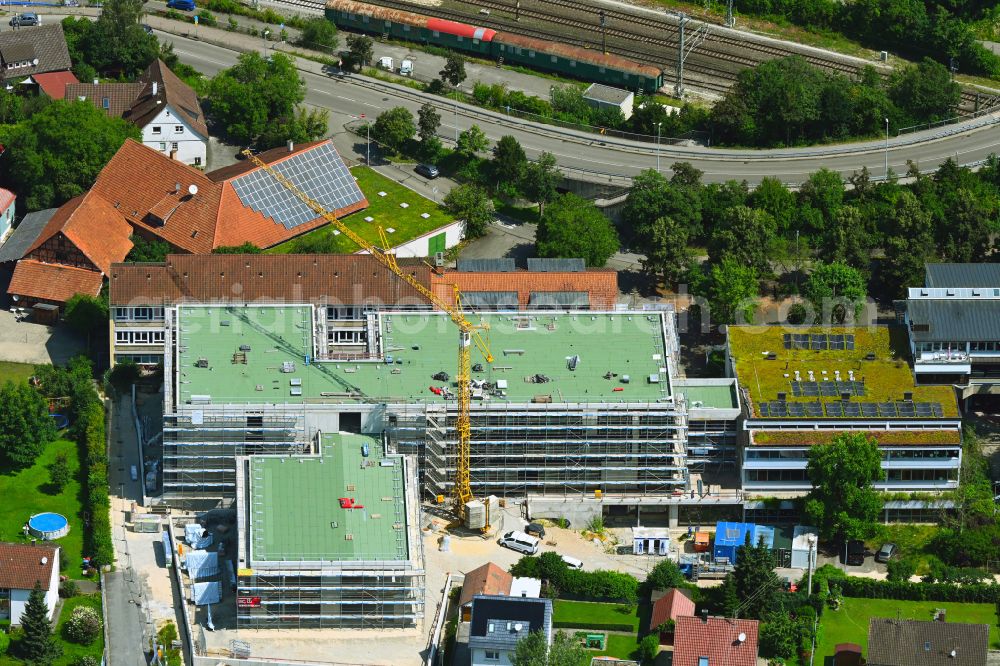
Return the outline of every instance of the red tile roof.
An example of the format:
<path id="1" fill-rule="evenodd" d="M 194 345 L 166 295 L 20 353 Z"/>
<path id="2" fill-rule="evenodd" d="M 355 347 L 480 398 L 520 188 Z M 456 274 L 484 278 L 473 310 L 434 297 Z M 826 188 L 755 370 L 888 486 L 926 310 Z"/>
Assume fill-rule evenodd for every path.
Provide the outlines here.
<path id="1" fill-rule="evenodd" d="M 79 82 L 72 71 L 60 71 L 36 74 L 31 77 L 39 86 L 44 93 L 53 99 L 64 99 L 67 85 L 76 84 Z"/>
<path id="2" fill-rule="evenodd" d="M 614 310 L 618 294 L 617 272 L 611 269 L 589 269 L 583 272 L 531 272 L 524 270 L 509 272 L 465 272 L 447 269 L 441 274 L 432 273 L 432 289 L 436 295 L 450 303 L 454 303 L 453 285 L 457 285 L 461 292 L 517 291 L 520 309 L 528 307 L 532 292 L 585 292 L 589 294 L 590 308 L 594 310 Z"/>
<path id="3" fill-rule="evenodd" d="M 6 543 L 0 543 L 0 589 L 5 588 L 25 590 L 33 588 L 36 581 L 40 582 L 43 590 L 48 590 L 50 586 L 58 548 L 42 545 L 33 545 Z M 46 560 L 43 565 L 42 559 Z"/>
<path id="4" fill-rule="evenodd" d="M 30 258 L 32 253 L 57 234 L 61 233 L 95 265 L 102 273 L 107 274 L 110 270 L 111 264 L 122 261 L 134 245 L 129 239 L 131 228 L 116 210 L 105 201 L 91 192 L 72 199 L 61 206 L 26 253 L 25 256 Z"/>
<path id="5" fill-rule="evenodd" d="M 426 300 L 406 282 L 387 271 L 373 258 L 367 255 L 336 255 L 330 254 L 296 255 L 273 254 L 237 255 L 220 254 L 206 255 L 172 254 L 162 264 L 115 264 L 110 275 L 110 302 L 114 305 L 162 305 L 183 302 L 217 303 L 222 302 L 293 302 L 326 303 L 332 305 L 427 305 Z M 399 264 L 423 285 L 428 286 L 430 268 L 420 260 L 399 259 Z"/>
<path id="6" fill-rule="evenodd" d="M 695 603 L 678 589 L 674 588 L 653 603 L 649 627 L 651 631 L 668 620 L 676 620 L 681 616 L 693 616 L 695 611 Z"/>
<path id="7" fill-rule="evenodd" d="M 16 199 L 16 195 L 12 192 L 6 189 L 0 188 L 0 212 L 5 211 Z"/>
<path id="8" fill-rule="evenodd" d="M 472 602 L 474 595 L 509 595 L 513 579 L 512 575 L 494 563 L 490 562 L 468 572 L 465 576 L 459 600 L 460 607 Z"/>
<path id="9" fill-rule="evenodd" d="M 125 117 L 139 127 L 144 127 L 158 117 L 163 107 L 167 106 L 196 132 L 207 139 L 209 135 L 205 117 L 195 92 L 172 72 L 161 59 L 154 60 L 141 77 L 142 88 L 136 100 Z M 157 83 L 157 93 L 153 95 L 153 82 Z"/>
<path id="10" fill-rule="evenodd" d="M 85 269 L 55 264 L 48 264 L 28 259 L 23 259 L 17 263 L 8 288 L 8 293 L 25 297 L 29 299 L 57 303 L 64 303 L 75 294 L 80 293 L 97 296 L 100 291 L 103 281 L 101 273 Z"/>
<path id="11" fill-rule="evenodd" d="M 673 666 L 699 666 L 699 658 L 708 657 L 708 666 L 756 666 L 758 651 L 758 622 L 754 620 L 732 619 L 716 617 L 709 617 L 706 621 L 699 617 L 679 616 L 675 623 Z M 745 634 L 745 640 L 739 641 L 740 634 Z"/>

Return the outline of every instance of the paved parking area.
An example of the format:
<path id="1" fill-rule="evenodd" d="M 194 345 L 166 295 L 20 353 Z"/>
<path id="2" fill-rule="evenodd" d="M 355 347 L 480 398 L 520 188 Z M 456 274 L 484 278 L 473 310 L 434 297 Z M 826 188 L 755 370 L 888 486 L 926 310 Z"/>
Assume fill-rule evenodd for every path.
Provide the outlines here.
<path id="1" fill-rule="evenodd" d="M 18 321 L 10 310 L 2 309 L 0 313 L 0 360 L 36 364 L 63 364 L 72 357 L 85 352 L 85 341 L 79 338 L 65 326 L 52 327 L 27 321 Z"/>

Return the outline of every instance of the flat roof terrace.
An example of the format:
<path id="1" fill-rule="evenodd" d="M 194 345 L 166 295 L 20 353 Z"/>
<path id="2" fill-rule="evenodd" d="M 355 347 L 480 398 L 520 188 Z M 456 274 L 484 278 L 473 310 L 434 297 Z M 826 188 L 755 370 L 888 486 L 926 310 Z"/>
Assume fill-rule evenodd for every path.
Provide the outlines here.
<path id="1" fill-rule="evenodd" d="M 728 330 L 728 344 L 740 385 L 749 391 L 753 416 L 759 418 L 856 419 L 958 419 L 958 405 L 953 389 L 947 386 L 919 386 L 915 384 L 909 364 L 905 330 L 901 327 L 823 327 L 807 328 L 744 326 L 731 326 Z M 849 393 L 847 401 L 841 397 Z"/>
<path id="2" fill-rule="evenodd" d="M 309 306 L 241 307 L 179 306 L 178 311 L 178 393 L 181 403 L 203 404 L 244 403 L 254 404 L 375 402 L 380 403 L 415 403 L 451 401 L 430 389 L 454 388 L 458 359 L 458 330 L 445 313 L 382 314 L 379 319 L 383 358 L 364 361 L 306 361 L 312 354 L 312 310 Z M 551 402 L 654 402 L 671 396 L 661 313 L 549 313 L 471 315 L 470 320 L 490 325 L 482 334 L 495 358 L 489 365 L 478 348 L 472 348 L 473 379 L 493 383 L 501 388 L 504 396 L 492 395 L 490 401 L 530 402 L 538 396 L 551 396 Z M 432 378 L 441 371 L 450 375 L 447 381 Z"/>
<path id="3" fill-rule="evenodd" d="M 249 459 L 248 487 L 250 516 L 249 548 L 252 562 L 313 561 L 375 561 L 404 560 L 408 558 L 403 462 L 399 457 L 384 457 L 381 441 L 371 437 L 338 433 L 323 435 L 320 456 L 254 456 Z M 340 498 L 350 498 L 358 508 L 342 508 Z"/>

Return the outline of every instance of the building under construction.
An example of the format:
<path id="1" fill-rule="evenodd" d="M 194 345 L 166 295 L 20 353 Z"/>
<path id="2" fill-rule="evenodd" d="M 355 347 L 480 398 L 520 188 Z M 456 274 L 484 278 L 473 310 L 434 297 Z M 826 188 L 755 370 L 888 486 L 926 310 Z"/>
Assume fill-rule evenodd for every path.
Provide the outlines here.
<path id="1" fill-rule="evenodd" d="M 164 499 L 174 503 L 196 500 L 230 501 L 237 496 L 237 456 L 311 453 L 317 432 L 384 433 L 390 452 L 415 456 L 424 498 L 452 494 L 457 450 L 455 371 L 458 335 L 446 313 L 370 311 L 351 325 L 358 333 L 348 341 L 328 336 L 326 309 L 310 305 L 217 306 L 180 305 L 165 309 Z M 578 495 L 664 496 L 689 487 L 686 448 L 689 423 L 683 394 L 725 395 L 724 408 L 737 413 L 733 386 L 673 388 L 678 353 L 672 312 L 500 312 L 474 318 L 490 327 L 484 334 L 495 360 L 489 364 L 478 349 L 473 351 L 471 487 L 476 496 Z M 736 422 L 723 420 L 718 434 L 708 405 L 700 404 L 700 457 L 713 460 L 733 456 L 728 443 Z"/>
<path id="2" fill-rule="evenodd" d="M 413 626 L 423 614 L 424 568 L 418 521 L 418 502 L 410 463 L 403 455 L 385 455 L 383 441 L 376 436 L 317 433 L 315 455 L 242 456 L 237 459 L 237 517 L 240 530 L 237 593 L 237 628 L 393 628 Z"/>

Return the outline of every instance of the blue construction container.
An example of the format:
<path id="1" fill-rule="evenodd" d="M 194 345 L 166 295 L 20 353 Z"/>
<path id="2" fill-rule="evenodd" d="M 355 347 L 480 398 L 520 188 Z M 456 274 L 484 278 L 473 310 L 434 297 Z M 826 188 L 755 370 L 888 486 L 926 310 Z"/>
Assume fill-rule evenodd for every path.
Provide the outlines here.
<path id="1" fill-rule="evenodd" d="M 762 541 L 769 549 L 773 549 L 775 530 L 771 527 L 751 523 L 729 522 L 718 522 L 716 526 L 716 532 L 713 550 L 713 559 L 726 558 L 731 564 L 735 564 L 737 560 L 737 550 L 746 544 L 748 535 L 750 544 L 757 545 Z"/>

